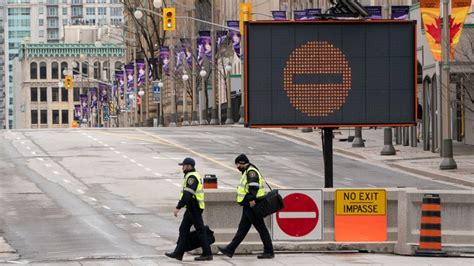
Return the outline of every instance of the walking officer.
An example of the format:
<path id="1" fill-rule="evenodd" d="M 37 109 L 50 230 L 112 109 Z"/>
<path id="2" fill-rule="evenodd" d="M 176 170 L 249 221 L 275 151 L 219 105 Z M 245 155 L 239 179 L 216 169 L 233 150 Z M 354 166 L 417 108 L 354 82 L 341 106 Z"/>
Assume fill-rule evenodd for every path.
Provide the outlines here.
<path id="1" fill-rule="evenodd" d="M 184 179 L 179 201 L 173 213 L 176 218 L 181 208 L 186 207 L 186 209 L 179 230 L 179 236 L 177 245 L 174 251 L 165 253 L 165 255 L 171 258 L 174 258 L 181 261 L 186 250 L 187 242 L 191 227 L 193 224 L 198 234 L 203 252 L 201 256 L 193 258 L 197 261 L 202 261 L 213 260 L 213 256 L 211 250 L 208 240 L 202 216 L 202 213 L 205 207 L 203 186 L 201 182 L 201 178 L 199 174 L 195 169 L 195 161 L 191 158 L 185 158 L 181 164 L 184 175 Z"/>
<path id="2" fill-rule="evenodd" d="M 265 196 L 264 187 L 264 180 L 257 167 L 249 162 L 249 160 L 245 154 L 241 154 L 235 158 L 236 167 L 243 173 L 239 184 L 237 188 L 237 201 L 242 207 L 243 205 L 242 215 L 237 232 L 232 241 L 225 247 L 218 247 L 219 251 L 228 257 L 232 257 L 236 249 L 246 236 L 252 225 L 255 227 L 259 234 L 264 246 L 264 252 L 256 257 L 259 259 L 269 259 L 274 258 L 274 252 L 271 238 L 263 219 L 256 217 L 252 209 L 261 197 Z"/>

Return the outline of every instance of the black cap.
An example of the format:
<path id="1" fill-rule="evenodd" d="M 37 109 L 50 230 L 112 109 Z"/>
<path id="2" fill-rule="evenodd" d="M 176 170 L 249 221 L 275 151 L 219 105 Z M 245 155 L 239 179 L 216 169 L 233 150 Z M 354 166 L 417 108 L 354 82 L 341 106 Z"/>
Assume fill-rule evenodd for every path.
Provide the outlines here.
<path id="1" fill-rule="evenodd" d="M 179 165 L 191 165 L 193 167 L 195 166 L 195 162 L 194 159 L 193 159 L 189 157 L 188 157 L 184 159 L 182 163 L 179 163 Z"/>
<path id="2" fill-rule="evenodd" d="M 245 164 L 249 163 L 249 159 L 248 158 L 245 154 L 241 154 L 235 158 L 235 161 L 236 165 L 238 163 Z"/>

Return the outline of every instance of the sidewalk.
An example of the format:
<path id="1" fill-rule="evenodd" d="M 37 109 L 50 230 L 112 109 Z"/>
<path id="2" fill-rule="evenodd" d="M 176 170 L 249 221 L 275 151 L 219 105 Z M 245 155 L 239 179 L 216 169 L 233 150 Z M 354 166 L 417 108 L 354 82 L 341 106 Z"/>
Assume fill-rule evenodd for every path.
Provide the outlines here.
<path id="1" fill-rule="evenodd" d="M 394 145 L 397 155 L 387 156 L 382 156 L 380 153 L 383 147 L 383 128 L 377 129 L 364 129 L 362 132 L 362 137 L 365 141 L 365 147 L 359 148 L 352 148 L 352 142 L 347 141 L 348 136 L 354 136 L 354 129 L 344 129 L 334 130 L 335 135 L 333 143 L 333 148 L 335 154 L 365 161 L 376 164 L 382 163 L 390 167 L 400 169 L 415 174 L 432 177 L 434 179 L 446 181 L 471 187 L 474 187 L 474 146 L 453 141 L 454 158 L 458 168 L 453 170 L 440 170 L 439 166 L 441 159 L 438 153 L 433 153 L 430 151 L 424 151 L 422 142 L 418 143 L 417 147 L 413 147 L 400 145 L 395 145 L 395 138 Z M 317 149 L 322 150 L 320 130 L 315 130 L 307 133 L 303 132 L 299 129 L 275 129 L 263 129 L 265 132 L 300 141 L 307 144 L 315 146 Z"/>
<path id="2" fill-rule="evenodd" d="M 18 256 L 15 250 L 6 242 L 4 238 L 0 236 L 0 262 L 5 261 L 18 259 Z"/>

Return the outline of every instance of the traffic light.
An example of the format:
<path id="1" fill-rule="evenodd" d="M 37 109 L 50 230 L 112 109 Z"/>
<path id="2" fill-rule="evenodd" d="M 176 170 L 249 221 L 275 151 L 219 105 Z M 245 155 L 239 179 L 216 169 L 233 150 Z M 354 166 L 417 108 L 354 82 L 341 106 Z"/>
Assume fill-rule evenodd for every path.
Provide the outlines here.
<path id="1" fill-rule="evenodd" d="M 240 32 L 243 37 L 244 31 L 244 22 L 247 21 L 251 21 L 252 19 L 252 4 L 248 3 L 241 3 L 240 6 Z"/>
<path id="2" fill-rule="evenodd" d="M 65 77 L 64 86 L 67 89 L 72 89 L 73 87 L 73 80 L 72 76 L 69 75 Z"/>
<path id="3" fill-rule="evenodd" d="M 174 31 L 176 28 L 176 23 L 175 8 L 163 8 L 163 30 L 166 31 Z"/>

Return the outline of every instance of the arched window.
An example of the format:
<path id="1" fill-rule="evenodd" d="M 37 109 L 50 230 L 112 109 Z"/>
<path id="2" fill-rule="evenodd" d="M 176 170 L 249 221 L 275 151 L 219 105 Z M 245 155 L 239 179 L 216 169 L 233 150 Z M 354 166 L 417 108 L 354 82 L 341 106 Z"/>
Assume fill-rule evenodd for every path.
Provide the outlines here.
<path id="1" fill-rule="evenodd" d="M 80 73 L 80 66 L 79 62 L 75 61 L 73 63 L 73 75 L 79 75 Z"/>
<path id="2" fill-rule="evenodd" d="M 111 71 L 110 68 L 110 63 L 107 61 L 102 64 L 103 69 L 102 73 L 103 72 L 105 76 L 104 78 L 109 81 L 111 76 L 110 73 L 114 73 L 114 71 L 110 72 Z"/>
<path id="3" fill-rule="evenodd" d="M 64 79 L 65 77 L 64 73 L 63 72 L 65 69 L 67 72 L 68 66 L 67 62 L 62 62 L 61 65 L 61 79 Z"/>
<path id="4" fill-rule="evenodd" d="M 100 72 L 100 62 L 95 62 L 94 65 L 94 79 L 101 79 Z"/>
<path id="5" fill-rule="evenodd" d="M 36 62 L 32 62 L 30 65 L 30 79 L 37 79 L 38 77 L 38 67 Z"/>
<path id="6" fill-rule="evenodd" d="M 54 79 L 58 79 L 59 77 L 59 73 L 58 64 L 57 62 L 53 62 L 51 66 L 51 78 Z"/>
<path id="7" fill-rule="evenodd" d="M 114 69 L 119 70 L 122 68 L 123 64 L 123 63 L 118 61 L 116 62 L 115 63 Z"/>
<path id="8" fill-rule="evenodd" d="M 87 61 L 86 62 L 82 62 L 82 74 L 84 77 L 88 77 L 88 71 L 89 65 Z"/>
<path id="9" fill-rule="evenodd" d="M 47 79 L 47 64 L 45 62 L 41 62 L 40 65 L 40 79 Z"/>

